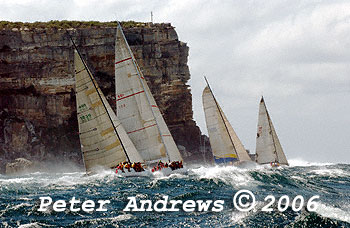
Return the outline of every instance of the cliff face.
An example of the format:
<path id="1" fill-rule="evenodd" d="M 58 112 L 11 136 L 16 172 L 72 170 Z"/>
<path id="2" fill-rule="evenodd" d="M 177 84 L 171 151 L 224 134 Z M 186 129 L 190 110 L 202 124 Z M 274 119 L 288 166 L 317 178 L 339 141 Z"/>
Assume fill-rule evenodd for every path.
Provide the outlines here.
<path id="1" fill-rule="evenodd" d="M 6 29 L 0 30 L 0 165 L 6 161 L 21 157 L 37 160 L 44 160 L 58 158 L 80 162 L 81 156 L 76 115 L 73 64 L 73 48 L 65 29 L 46 28 L 42 29 Z M 192 105 L 192 99 L 190 89 L 186 84 L 190 77 L 189 70 L 187 65 L 188 49 L 187 45 L 179 40 L 176 32 L 170 24 L 151 24 L 124 29 L 125 35 L 138 62 L 146 78 L 157 103 L 176 142 L 183 150 L 184 157 L 197 154 L 199 150 L 200 131 L 193 120 Z M 109 27 L 102 28 L 73 28 L 69 31 L 86 60 L 96 79 L 111 105 L 115 108 L 114 63 L 115 28 Z"/>

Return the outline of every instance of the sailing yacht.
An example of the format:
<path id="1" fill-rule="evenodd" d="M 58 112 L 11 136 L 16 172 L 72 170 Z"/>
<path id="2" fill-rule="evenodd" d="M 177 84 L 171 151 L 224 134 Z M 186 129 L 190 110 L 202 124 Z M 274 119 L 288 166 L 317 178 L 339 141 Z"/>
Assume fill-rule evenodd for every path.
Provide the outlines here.
<path id="1" fill-rule="evenodd" d="M 113 111 L 87 66 L 76 46 L 72 40 L 75 49 L 74 56 L 75 82 L 77 111 L 79 134 L 85 168 L 87 173 L 91 173 L 99 167 L 106 168 L 114 168 L 121 162 L 127 161 L 131 163 L 144 161 L 140 155 Z"/>
<path id="2" fill-rule="evenodd" d="M 257 132 L 256 145 L 256 162 L 260 164 L 270 164 L 271 166 L 288 165 L 288 162 L 284 153 L 276 132 L 271 120 L 270 116 L 267 110 L 265 102 L 262 96 L 259 106 L 259 112 Z"/>
<path id="3" fill-rule="evenodd" d="M 243 145 L 230 124 L 215 98 L 207 80 L 206 79 L 207 85 L 203 91 L 202 97 L 205 116 L 207 128 L 208 131 L 210 144 L 213 152 L 214 160 L 216 164 L 238 164 L 244 162 L 251 162 L 251 159 Z"/>
<path id="4" fill-rule="evenodd" d="M 160 161 L 163 163 L 171 162 L 182 161 L 182 157 L 166 124 L 142 73 L 124 35 L 121 25 L 118 23 L 116 34 L 115 49 L 115 70 L 116 104 L 116 110 L 117 116 L 131 140 L 142 157 L 148 164 L 153 164 Z"/>

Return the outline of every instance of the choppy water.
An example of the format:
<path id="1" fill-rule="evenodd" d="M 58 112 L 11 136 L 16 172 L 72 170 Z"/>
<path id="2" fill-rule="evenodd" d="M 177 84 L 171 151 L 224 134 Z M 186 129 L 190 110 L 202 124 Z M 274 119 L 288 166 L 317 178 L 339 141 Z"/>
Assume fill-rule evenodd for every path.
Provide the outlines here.
<path id="1" fill-rule="evenodd" d="M 146 227 L 311 227 L 350 227 L 350 164 L 311 164 L 292 161 L 292 166 L 275 169 L 261 166 L 252 168 L 222 167 L 190 167 L 187 174 L 175 174 L 168 177 L 153 177 L 121 178 L 110 172 L 104 172 L 91 176 L 85 176 L 83 172 L 34 173 L 26 175 L 9 177 L 0 175 L 0 227 Z M 135 196 L 139 199 L 147 199 L 155 201 L 165 195 L 169 196 L 169 200 L 225 200 L 224 209 L 220 212 L 159 212 L 122 212 L 128 202 L 127 197 Z M 51 209 L 46 212 L 38 212 L 40 196 L 49 196 L 56 200 L 63 199 L 68 201 L 74 196 L 82 200 L 108 200 L 112 201 L 107 206 L 107 212 L 72 212 L 68 210 L 61 212 L 56 212 Z M 285 212 L 261 212 L 261 207 L 265 205 L 264 198 L 271 194 L 277 198 L 287 193 L 291 198 L 301 194 L 306 200 L 314 195 L 320 195 L 316 212 L 309 212 L 305 210 L 296 213 L 289 207 Z M 257 209 L 249 212 L 240 212 L 235 209 L 232 202 L 233 195 L 240 189 L 246 189 L 251 191 L 257 196 Z"/>

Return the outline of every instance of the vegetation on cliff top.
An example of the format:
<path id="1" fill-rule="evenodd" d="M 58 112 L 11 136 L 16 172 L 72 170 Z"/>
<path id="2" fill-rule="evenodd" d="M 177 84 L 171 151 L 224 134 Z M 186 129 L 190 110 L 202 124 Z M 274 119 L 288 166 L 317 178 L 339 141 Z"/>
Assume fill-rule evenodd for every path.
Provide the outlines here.
<path id="1" fill-rule="evenodd" d="M 104 22 L 94 21 L 70 21 L 64 20 L 60 21 L 56 20 L 52 20 L 48 22 L 18 22 L 0 21 L 0 29 L 15 29 L 13 28 L 22 29 L 28 29 L 30 30 L 35 29 L 39 29 L 54 28 L 59 29 L 80 28 L 89 28 L 93 27 L 97 28 L 104 27 L 116 27 L 117 25 L 117 21 Z M 127 21 L 125 22 L 120 22 L 121 24 L 124 28 L 135 27 L 143 27 L 148 23 L 131 21 Z"/>

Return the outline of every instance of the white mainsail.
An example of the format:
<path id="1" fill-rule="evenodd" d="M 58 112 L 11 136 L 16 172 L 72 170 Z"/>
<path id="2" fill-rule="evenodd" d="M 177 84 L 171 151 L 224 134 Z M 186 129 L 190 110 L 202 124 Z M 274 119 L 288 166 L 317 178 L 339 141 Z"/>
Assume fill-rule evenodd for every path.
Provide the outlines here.
<path id="1" fill-rule="evenodd" d="M 147 161 L 153 161 L 157 160 L 168 161 L 181 161 L 182 157 L 166 124 L 158 107 L 153 97 L 145 79 L 135 59 L 123 33 L 121 26 L 118 25 L 116 34 L 115 53 L 115 75 L 117 116 L 127 132 L 128 135 L 143 158 Z"/>
<path id="2" fill-rule="evenodd" d="M 206 122 L 209 136 L 209 139 L 213 153 L 215 162 L 218 163 L 226 163 L 238 161 L 251 161 L 251 160 L 246 150 L 236 134 L 216 100 L 212 92 L 208 86 L 203 90 L 203 94 L 202 96 Z"/>
<path id="3" fill-rule="evenodd" d="M 284 153 L 276 132 L 273 125 L 269 114 L 266 107 L 263 97 L 260 102 L 259 109 L 259 113 L 257 133 L 256 146 L 256 162 L 260 164 L 267 164 L 272 162 L 276 162 L 280 164 L 288 165 L 288 162 Z"/>
<path id="4" fill-rule="evenodd" d="M 114 167 L 121 162 L 128 160 L 131 162 L 143 162 L 142 158 L 129 138 L 126 133 L 99 87 L 96 82 L 84 61 L 81 57 L 77 50 L 75 49 L 74 60 L 76 87 L 76 97 L 79 132 L 82 153 L 85 167 L 88 172 L 99 166 L 110 168 Z"/>

